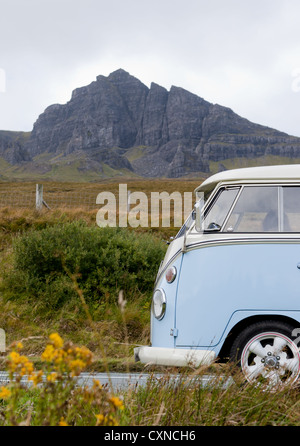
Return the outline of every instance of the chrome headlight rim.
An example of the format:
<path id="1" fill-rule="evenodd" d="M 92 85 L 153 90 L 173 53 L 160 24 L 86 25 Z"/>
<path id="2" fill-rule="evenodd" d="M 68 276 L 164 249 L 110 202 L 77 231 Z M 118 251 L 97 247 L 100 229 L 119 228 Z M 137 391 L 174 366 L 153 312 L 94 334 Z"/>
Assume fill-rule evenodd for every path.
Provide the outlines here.
<path id="1" fill-rule="evenodd" d="M 154 316 L 158 321 L 162 320 L 165 314 L 166 310 L 166 306 L 167 302 L 166 295 L 163 289 L 162 288 L 158 288 L 154 291 L 152 301 L 152 312 Z"/>

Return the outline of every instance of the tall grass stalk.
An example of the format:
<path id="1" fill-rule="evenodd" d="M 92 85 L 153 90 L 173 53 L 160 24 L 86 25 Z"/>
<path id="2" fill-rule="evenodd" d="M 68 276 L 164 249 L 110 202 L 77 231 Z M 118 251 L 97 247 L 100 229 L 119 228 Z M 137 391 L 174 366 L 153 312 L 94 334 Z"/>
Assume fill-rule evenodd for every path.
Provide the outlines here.
<path id="1" fill-rule="evenodd" d="M 126 393 L 124 397 L 125 413 L 130 421 L 131 425 L 188 426 L 265 426 L 270 425 L 279 426 L 300 425 L 300 413 L 299 392 L 297 388 L 289 387 L 275 391 L 267 390 L 262 390 L 259 386 L 243 382 L 242 377 L 230 366 L 220 368 L 216 366 L 213 371 L 208 369 L 201 369 L 197 371 L 186 370 L 179 373 L 165 373 L 159 380 L 154 375 L 150 378 L 145 387 L 138 388 L 136 392 L 130 394 L 131 401 L 130 408 L 131 412 L 126 414 L 128 410 Z M 208 375 L 212 378 L 207 381 Z"/>
<path id="2" fill-rule="evenodd" d="M 109 365 L 108 362 L 104 346 L 102 342 L 101 329 L 99 332 L 96 328 L 92 317 L 82 291 L 78 284 L 77 279 L 77 275 L 71 273 L 64 264 L 64 269 L 70 278 L 72 282 L 74 289 L 79 297 L 80 301 L 85 312 L 88 323 L 93 332 L 97 334 L 97 342 L 101 352 L 102 359 L 106 372 L 108 376 L 111 392 L 113 392 L 113 387 L 110 375 Z"/>

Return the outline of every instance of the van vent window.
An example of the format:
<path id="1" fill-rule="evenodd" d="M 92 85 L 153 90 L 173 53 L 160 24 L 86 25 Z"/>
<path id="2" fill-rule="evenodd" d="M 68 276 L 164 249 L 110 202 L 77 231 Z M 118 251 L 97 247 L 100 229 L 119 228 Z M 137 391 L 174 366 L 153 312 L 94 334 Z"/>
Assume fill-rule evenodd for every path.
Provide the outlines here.
<path id="1" fill-rule="evenodd" d="M 220 190 L 212 204 L 209 208 L 205 216 L 204 225 L 204 230 L 209 230 L 213 227 L 217 228 L 217 227 L 221 228 L 230 210 L 239 191 L 239 188 L 224 188 Z"/>

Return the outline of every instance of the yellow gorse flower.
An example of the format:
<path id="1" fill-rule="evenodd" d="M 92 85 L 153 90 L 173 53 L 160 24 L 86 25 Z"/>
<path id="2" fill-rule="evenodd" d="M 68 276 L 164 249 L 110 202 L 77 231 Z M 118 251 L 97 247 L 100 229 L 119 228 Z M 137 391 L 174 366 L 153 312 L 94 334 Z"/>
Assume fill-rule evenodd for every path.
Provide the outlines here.
<path id="1" fill-rule="evenodd" d="M 122 410 L 124 409 L 123 401 L 117 397 L 112 397 L 108 399 L 110 400 L 109 401 L 113 404 L 114 407 L 119 409 Z"/>
<path id="2" fill-rule="evenodd" d="M 59 426 L 68 426 L 68 424 L 65 420 L 64 417 L 62 417 L 59 422 Z"/>
<path id="3" fill-rule="evenodd" d="M 50 335 L 49 338 L 55 348 L 61 348 L 63 345 L 63 340 L 58 333 L 54 333 Z"/>
<path id="4" fill-rule="evenodd" d="M 102 426 L 117 426 L 118 424 L 114 417 L 111 415 L 95 414 L 97 420 L 96 423 L 97 426 L 101 425 Z"/>
<path id="5" fill-rule="evenodd" d="M 25 356 L 21 355 L 17 352 L 13 351 L 8 356 L 8 367 L 10 371 L 10 372 L 17 373 L 22 377 L 22 376 L 26 375 L 30 376 L 32 373 L 34 369 L 33 363 Z"/>
<path id="6" fill-rule="evenodd" d="M 112 395 L 98 380 L 93 380 L 93 385 L 78 389 L 76 382 L 73 377 L 78 376 L 86 367 L 92 363 L 92 354 L 90 350 L 85 347 L 76 347 L 70 342 L 64 343 L 63 339 L 56 333 L 49 335 L 49 340 L 41 356 L 41 358 L 44 363 L 40 371 L 34 370 L 33 364 L 25 355 L 21 355 L 20 351 L 23 347 L 21 343 L 15 343 L 13 346 L 14 350 L 7 356 L 9 375 L 11 382 L 9 388 L 4 386 L 0 387 L 0 399 L 7 399 L 13 394 L 14 398 L 10 401 L 15 401 L 23 387 L 21 384 L 21 378 L 26 375 L 29 381 L 35 386 L 43 381 L 43 375 L 45 379 L 43 386 L 41 386 L 41 396 L 46 399 L 44 406 L 46 412 L 45 417 L 48 424 L 53 419 L 56 425 L 63 426 L 68 426 L 66 419 L 72 424 L 76 421 L 70 403 L 75 401 L 78 396 L 81 404 L 83 403 L 93 411 L 88 413 L 103 412 L 96 415 L 96 426 L 118 426 L 118 417 L 121 415 L 119 411 L 124 409 L 124 405 L 122 399 Z M 61 405 L 61 398 L 68 403 L 65 405 Z M 8 403 L 8 409 L 13 405 Z M 59 397 L 56 404 L 56 396 Z M 50 400 L 51 404 L 47 404 Z"/>
<path id="7" fill-rule="evenodd" d="M 47 377 L 47 381 L 50 382 L 55 382 L 58 376 L 59 375 L 55 372 L 50 373 Z"/>
<path id="8" fill-rule="evenodd" d="M 84 361 L 80 359 L 74 359 L 76 360 L 71 360 L 69 364 L 71 370 L 72 376 L 78 376 L 85 367 L 86 365 Z"/>
<path id="9" fill-rule="evenodd" d="M 42 382 L 43 378 L 43 373 L 41 369 L 40 371 L 33 373 L 29 376 L 28 380 L 33 382 L 34 387 L 35 386 Z"/>
<path id="10" fill-rule="evenodd" d="M 100 382 L 99 380 L 95 379 L 93 379 L 93 384 L 92 388 L 93 390 L 102 389 L 103 387 Z"/>
<path id="11" fill-rule="evenodd" d="M 0 391 L 0 399 L 6 399 L 10 397 L 11 393 L 11 392 L 7 387 L 1 386 Z"/>
<path id="12" fill-rule="evenodd" d="M 71 376 L 77 376 L 91 363 L 92 359 L 92 353 L 87 348 L 83 347 L 75 347 L 70 343 L 65 345 L 61 337 L 56 333 L 52 333 L 49 338 L 50 342 L 46 347 L 44 351 L 41 356 L 42 360 L 52 365 L 52 367 L 56 372 L 67 373 L 71 374 Z"/>
<path id="13" fill-rule="evenodd" d="M 52 344 L 48 344 L 45 349 L 41 356 L 41 359 L 44 361 L 48 362 L 52 362 L 55 358 L 57 355 L 57 354 L 56 350 Z"/>

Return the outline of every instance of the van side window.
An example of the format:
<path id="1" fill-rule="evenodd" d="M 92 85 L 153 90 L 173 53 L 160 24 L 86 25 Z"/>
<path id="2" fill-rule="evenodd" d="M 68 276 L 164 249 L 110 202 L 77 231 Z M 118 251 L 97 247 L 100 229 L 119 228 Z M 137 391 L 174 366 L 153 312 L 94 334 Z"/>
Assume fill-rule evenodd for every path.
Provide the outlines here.
<path id="1" fill-rule="evenodd" d="M 267 187 L 269 186 L 245 186 L 242 191 L 232 212 L 225 226 L 224 232 L 280 232 L 278 207 L 279 197 L 278 187 L 273 186 Z"/>
<path id="2" fill-rule="evenodd" d="M 283 232 L 300 232 L 300 187 L 294 186 L 287 186 L 282 188 L 283 192 L 282 191 L 283 207 L 283 216 L 284 214 L 283 223 Z"/>
<path id="3" fill-rule="evenodd" d="M 227 189 L 225 188 L 221 189 L 212 203 L 207 212 L 204 219 L 204 230 L 209 230 L 212 228 L 218 228 L 220 230 L 231 208 L 238 193 L 240 188 L 236 187 Z"/>

